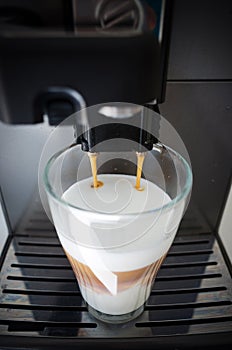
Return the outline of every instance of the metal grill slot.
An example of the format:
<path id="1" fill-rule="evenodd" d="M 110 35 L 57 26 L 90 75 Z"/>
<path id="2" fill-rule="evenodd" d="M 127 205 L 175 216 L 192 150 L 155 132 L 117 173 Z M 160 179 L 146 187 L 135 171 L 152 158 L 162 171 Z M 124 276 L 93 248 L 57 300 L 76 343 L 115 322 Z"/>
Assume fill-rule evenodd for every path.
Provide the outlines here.
<path id="1" fill-rule="evenodd" d="M 187 225 L 182 223 L 179 229 L 179 231 L 186 230 L 186 229 L 189 230 L 193 230 L 191 231 L 198 230 L 202 229 L 204 228 L 200 225 L 191 225 L 187 224 Z"/>
<path id="2" fill-rule="evenodd" d="M 213 250 L 200 250 L 196 251 L 186 251 L 170 252 L 169 251 L 168 256 L 178 256 L 195 255 L 199 255 L 206 254 L 208 255 L 213 254 Z"/>
<path id="3" fill-rule="evenodd" d="M 181 245 L 181 246 L 185 245 L 189 245 L 191 246 L 197 244 L 197 245 L 202 244 L 208 244 L 211 242 L 207 239 L 198 240 L 200 239 L 196 240 L 186 240 L 188 241 L 181 240 L 173 242 L 172 246 L 177 246 Z"/>
<path id="4" fill-rule="evenodd" d="M 10 321 L 10 323 L 8 327 L 8 331 L 11 332 L 27 332 L 42 331 L 46 328 L 52 327 L 59 328 L 96 328 L 98 324 L 94 323 L 74 322 L 67 322 L 61 323 L 63 322 L 43 322 L 39 321 L 35 322 L 19 321 Z M 5 323 L 0 320 L 0 323 L 5 324 L 7 323 Z"/>
<path id="5" fill-rule="evenodd" d="M 40 242 L 34 241 L 36 242 L 30 241 L 20 241 L 19 240 L 18 245 L 24 246 L 28 246 L 37 247 L 35 246 L 44 247 L 61 247 L 61 244 L 60 243 L 46 242 L 47 243 Z"/>
<path id="6" fill-rule="evenodd" d="M 146 305 L 145 310 L 166 310 L 177 309 L 196 308 L 211 307 L 220 306 L 231 305 L 232 303 L 231 301 L 227 300 L 222 301 L 212 302 L 197 302 L 187 303 L 169 304 L 150 305 Z"/>
<path id="7" fill-rule="evenodd" d="M 77 305 L 70 306 L 50 305 L 46 305 L 38 304 L 40 305 L 26 304 L 11 304 L 3 303 L 5 304 L 0 304 L 0 308 L 5 308 L 5 309 L 9 308 L 12 310 L 16 309 L 27 310 L 37 310 L 56 311 L 71 312 L 76 311 L 83 312 L 87 312 L 87 307 L 83 306 L 75 306 Z"/>
<path id="8" fill-rule="evenodd" d="M 53 231 L 55 232 L 55 228 L 54 227 L 50 228 L 44 228 L 40 226 L 41 227 L 31 227 L 25 228 L 25 231 L 32 232 L 32 233 L 41 232 L 48 232 L 50 235 L 52 230 Z"/>
<path id="9" fill-rule="evenodd" d="M 38 224 L 42 223 L 46 223 L 47 226 L 48 224 L 52 226 L 53 226 L 52 223 L 49 222 L 47 217 L 43 217 L 45 218 L 34 218 L 29 220 L 29 223 L 40 223 Z"/>
<path id="10" fill-rule="evenodd" d="M 43 264 L 39 264 L 21 263 L 14 263 L 10 265 L 12 266 L 10 267 L 15 268 L 20 268 L 39 269 L 53 269 L 58 270 L 56 269 L 68 270 L 72 270 L 71 266 L 69 265 L 55 265 Z"/>
<path id="11" fill-rule="evenodd" d="M 81 293 L 78 291 L 68 291 L 50 290 L 32 290 L 26 289 L 28 290 L 12 289 L 7 288 L 2 290 L 2 293 L 9 294 L 14 294 L 33 295 L 45 295 L 45 296 L 49 295 L 60 296 L 58 295 L 65 296 L 81 296 Z"/>
<path id="12" fill-rule="evenodd" d="M 223 275 L 214 273 L 216 274 L 211 273 L 213 274 L 204 274 L 192 275 L 168 276 L 159 277 L 159 275 L 156 279 L 156 281 L 170 281 L 185 280 L 198 279 L 203 280 L 201 279 L 215 278 L 219 278 Z"/>
<path id="13" fill-rule="evenodd" d="M 201 261 L 203 262 L 198 262 L 180 263 L 174 263 L 176 264 L 166 263 L 165 262 L 161 265 L 160 269 L 163 270 L 163 269 L 182 268 L 201 267 L 214 266 L 218 265 L 218 262 L 214 261 Z"/>
<path id="14" fill-rule="evenodd" d="M 35 231 L 31 229 L 26 229 L 28 230 L 24 230 L 26 231 L 26 236 L 24 232 L 23 236 L 25 236 L 35 238 L 39 237 L 43 237 L 47 239 L 50 238 L 52 239 L 57 237 L 57 233 L 55 231 L 47 230 L 41 230 L 39 229 Z"/>
<path id="15" fill-rule="evenodd" d="M 76 279 L 74 277 L 72 278 L 53 277 L 39 276 L 17 276 L 9 275 L 11 276 L 7 276 L 8 281 L 9 280 L 20 281 L 29 281 L 44 282 L 55 283 L 53 282 L 72 283 L 76 283 Z"/>
<path id="16" fill-rule="evenodd" d="M 56 254 L 54 253 L 39 253 L 33 252 L 35 253 L 19 252 L 15 252 L 15 256 L 19 256 L 34 257 L 39 257 L 43 258 L 41 257 L 57 258 L 66 258 L 66 255 L 63 253 Z"/>
<path id="17" fill-rule="evenodd" d="M 196 288 L 183 288 L 177 289 L 157 290 L 153 290 L 151 291 L 151 295 L 165 295 L 178 294 L 197 293 L 210 292 L 223 291 L 228 289 L 224 286 L 214 286 L 216 287 L 212 287 L 200 288 L 202 287 Z"/>
<path id="18" fill-rule="evenodd" d="M 138 327 L 154 327 L 159 326 L 165 327 L 169 326 L 182 325 L 204 324 L 206 323 L 225 322 L 230 322 L 232 321 L 232 317 L 230 316 L 219 316 L 217 317 L 209 318 L 189 319 L 168 320 L 160 321 L 155 321 L 136 323 L 135 326 Z"/>

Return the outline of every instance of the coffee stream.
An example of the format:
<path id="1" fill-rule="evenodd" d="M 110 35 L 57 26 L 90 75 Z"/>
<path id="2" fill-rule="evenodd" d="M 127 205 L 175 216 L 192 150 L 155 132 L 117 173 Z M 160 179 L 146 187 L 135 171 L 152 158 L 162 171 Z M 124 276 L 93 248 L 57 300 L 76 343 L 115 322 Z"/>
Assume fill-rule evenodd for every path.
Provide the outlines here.
<path id="1" fill-rule="evenodd" d="M 145 153 L 137 152 L 137 170 L 136 183 L 135 188 L 139 191 L 143 191 L 144 189 L 144 187 L 141 187 L 140 184 L 142 172 L 143 164 L 145 156 Z"/>
<path id="2" fill-rule="evenodd" d="M 90 153 L 89 151 L 88 155 L 90 160 L 92 172 L 93 180 L 93 185 L 92 183 L 91 187 L 96 188 L 102 187 L 103 186 L 103 182 L 97 180 L 97 158 L 98 154 L 96 153 Z"/>
<path id="3" fill-rule="evenodd" d="M 90 186 L 93 188 L 98 188 L 103 186 L 105 184 L 104 183 L 98 180 L 97 177 L 97 159 L 98 153 L 93 153 L 89 152 L 88 154 L 90 161 L 93 179 L 93 184 Z M 140 186 L 142 172 L 143 164 L 145 156 L 145 153 L 139 152 L 137 152 L 137 171 L 136 180 L 135 189 L 139 191 L 143 191 L 144 189 L 145 188 Z"/>

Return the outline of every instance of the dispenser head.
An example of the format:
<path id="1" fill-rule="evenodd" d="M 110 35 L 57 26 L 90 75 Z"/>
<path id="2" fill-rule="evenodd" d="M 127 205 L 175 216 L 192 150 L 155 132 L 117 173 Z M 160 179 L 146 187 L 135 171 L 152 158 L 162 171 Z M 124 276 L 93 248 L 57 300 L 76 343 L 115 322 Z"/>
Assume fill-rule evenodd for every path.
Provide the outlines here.
<path id="1" fill-rule="evenodd" d="M 154 144 L 158 143 L 159 125 L 159 116 L 156 112 L 157 117 L 154 119 L 154 111 L 146 107 L 128 103 L 117 103 L 102 104 L 100 106 L 95 106 L 84 113 L 82 117 L 76 120 L 77 134 L 77 143 L 81 144 L 82 150 L 89 152 L 100 152 L 129 151 L 144 152 L 152 149 Z"/>

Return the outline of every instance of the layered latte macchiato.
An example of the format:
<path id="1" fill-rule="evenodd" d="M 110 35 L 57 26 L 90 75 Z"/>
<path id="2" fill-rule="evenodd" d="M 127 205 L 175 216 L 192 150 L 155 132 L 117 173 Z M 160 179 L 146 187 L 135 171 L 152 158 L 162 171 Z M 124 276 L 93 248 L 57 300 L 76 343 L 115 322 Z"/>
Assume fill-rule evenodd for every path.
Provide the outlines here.
<path id="1" fill-rule="evenodd" d="M 162 235 L 165 219 L 160 221 L 160 216 L 156 217 L 156 226 L 153 221 L 149 221 L 151 216 L 139 216 L 146 211 L 155 207 L 159 208 L 170 202 L 169 196 L 161 189 L 151 182 L 141 179 L 141 186 L 144 191 L 138 191 L 135 187 L 135 176 L 105 174 L 99 176 L 99 180 L 105 184 L 101 187 L 94 190 L 91 186 L 93 180 L 89 178 L 75 183 L 63 193 L 63 199 L 72 205 L 83 210 L 82 215 L 75 218 L 71 208 L 69 227 L 70 233 L 60 232 L 59 237 L 79 283 L 80 289 L 86 302 L 96 310 L 106 314 L 119 315 L 131 312 L 143 305 L 149 296 L 153 281 L 163 261 L 171 243 L 169 240 L 164 241 Z M 133 235 L 138 231 L 140 235 Z M 127 220 L 123 219 L 126 214 Z"/>

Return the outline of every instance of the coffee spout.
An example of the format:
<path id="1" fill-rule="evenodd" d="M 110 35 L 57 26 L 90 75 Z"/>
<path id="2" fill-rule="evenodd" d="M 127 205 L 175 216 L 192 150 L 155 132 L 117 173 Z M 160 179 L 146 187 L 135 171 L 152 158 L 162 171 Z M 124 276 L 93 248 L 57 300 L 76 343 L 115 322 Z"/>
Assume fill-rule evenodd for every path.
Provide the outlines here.
<path id="1" fill-rule="evenodd" d="M 81 144 L 82 150 L 92 153 L 101 152 L 122 152 L 127 151 L 144 152 L 152 150 L 154 144 L 159 142 L 157 137 L 159 133 L 159 119 L 157 123 L 157 118 L 154 118 L 154 111 L 142 106 L 131 104 L 114 103 L 110 104 L 106 104 L 100 107 L 93 108 L 85 119 L 82 119 L 80 136 L 77 139 L 77 143 Z"/>

